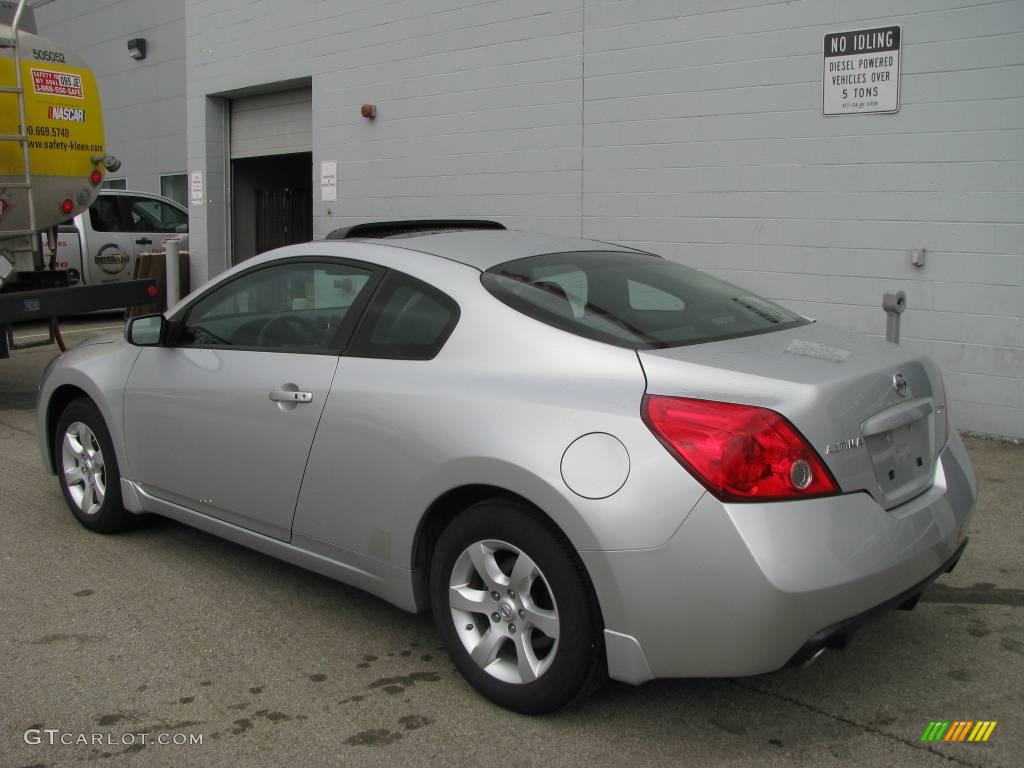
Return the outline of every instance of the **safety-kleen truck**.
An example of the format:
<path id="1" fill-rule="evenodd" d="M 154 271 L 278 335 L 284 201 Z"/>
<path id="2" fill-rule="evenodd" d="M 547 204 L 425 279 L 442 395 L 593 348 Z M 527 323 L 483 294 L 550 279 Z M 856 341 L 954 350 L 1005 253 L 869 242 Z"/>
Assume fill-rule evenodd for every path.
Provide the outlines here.
<path id="1" fill-rule="evenodd" d="M 148 302 L 157 294 L 153 280 L 120 282 L 115 284 L 71 287 L 67 271 L 58 269 L 52 253 L 43 251 L 41 233 L 50 232 L 49 242 L 56 244 L 55 227 L 89 208 L 97 197 L 106 170 L 116 170 L 120 163 L 105 151 L 102 109 L 97 82 L 82 60 L 59 44 L 34 34 L 34 19 L 24 0 L 16 3 L 0 0 L 0 358 L 7 357 L 13 343 L 12 322 L 47 319 L 51 325 L 50 341 L 61 343 L 56 319 L 61 316 Z"/>

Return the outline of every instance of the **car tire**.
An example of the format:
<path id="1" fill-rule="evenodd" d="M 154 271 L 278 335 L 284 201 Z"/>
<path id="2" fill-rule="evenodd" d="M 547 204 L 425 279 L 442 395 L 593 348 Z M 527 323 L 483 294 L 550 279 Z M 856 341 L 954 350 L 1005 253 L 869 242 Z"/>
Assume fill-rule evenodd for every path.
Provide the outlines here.
<path id="1" fill-rule="evenodd" d="M 507 499 L 492 499 L 474 504 L 455 517 L 439 536 L 431 561 L 430 576 L 431 605 L 437 626 L 456 667 L 473 687 L 497 705 L 525 714 L 544 714 L 580 700 L 601 686 L 607 675 L 600 610 L 584 566 L 566 538 L 547 518 L 523 504 Z"/>
<path id="2" fill-rule="evenodd" d="M 85 398 L 75 400 L 67 405 L 58 419 L 53 439 L 54 460 L 60 486 L 66 502 L 77 520 L 88 529 L 102 533 L 114 533 L 130 527 L 135 518 L 123 508 L 119 469 L 111 438 L 103 417 L 93 402 Z"/>

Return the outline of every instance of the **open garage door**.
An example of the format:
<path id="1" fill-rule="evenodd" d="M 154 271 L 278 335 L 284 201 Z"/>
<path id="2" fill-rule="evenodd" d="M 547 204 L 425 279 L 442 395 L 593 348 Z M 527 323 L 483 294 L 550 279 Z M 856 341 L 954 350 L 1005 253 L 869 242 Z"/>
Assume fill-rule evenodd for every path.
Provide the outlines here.
<path id="1" fill-rule="evenodd" d="M 289 244 L 308 241 L 312 238 L 312 105 L 310 88 L 302 88 L 243 97 L 231 101 L 230 148 L 232 176 L 232 263 L 237 263 L 269 249 Z"/>
<path id="2" fill-rule="evenodd" d="M 230 155 L 232 159 L 306 152 L 312 152 L 312 100 L 310 87 L 257 95 L 236 99 L 231 102 Z"/>

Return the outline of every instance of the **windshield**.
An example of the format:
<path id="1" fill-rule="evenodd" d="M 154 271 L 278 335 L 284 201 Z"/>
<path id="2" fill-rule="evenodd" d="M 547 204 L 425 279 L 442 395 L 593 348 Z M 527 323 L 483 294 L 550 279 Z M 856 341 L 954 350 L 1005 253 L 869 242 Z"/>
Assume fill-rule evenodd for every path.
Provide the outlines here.
<path id="1" fill-rule="evenodd" d="M 595 251 L 548 254 L 503 263 L 488 270 L 482 277 L 483 286 L 498 299 L 517 310 L 540 321 L 581 336 L 632 349 L 653 349 L 708 342 L 784 329 L 807 323 L 806 319 L 770 301 L 704 273 L 668 260 L 644 253 Z"/>

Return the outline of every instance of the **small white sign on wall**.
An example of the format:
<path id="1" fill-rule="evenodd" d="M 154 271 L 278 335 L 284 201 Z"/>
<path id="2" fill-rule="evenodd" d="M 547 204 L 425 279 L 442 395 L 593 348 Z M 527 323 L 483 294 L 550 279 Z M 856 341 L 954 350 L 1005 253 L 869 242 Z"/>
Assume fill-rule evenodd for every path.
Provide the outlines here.
<path id="1" fill-rule="evenodd" d="M 322 161 L 320 170 L 321 192 L 321 199 L 325 202 L 337 201 L 337 161 Z"/>
<path id="2" fill-rule="evenodd" d="M 195 171 L 190 173 L 190 197 L 192 206 L 199 206 L 203 204 L 204 195 L 203 194 L 203 174 L 199 171 Z"/>
<path id="3" fill-rule="evenodd" d="M 828 34 L 824 37 L 823 94 L 823 115 L 877 113 L 893 113 L 899 111 L 899 98 L 901 39 L 901 28 L 897 26 Z"/>

